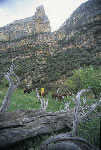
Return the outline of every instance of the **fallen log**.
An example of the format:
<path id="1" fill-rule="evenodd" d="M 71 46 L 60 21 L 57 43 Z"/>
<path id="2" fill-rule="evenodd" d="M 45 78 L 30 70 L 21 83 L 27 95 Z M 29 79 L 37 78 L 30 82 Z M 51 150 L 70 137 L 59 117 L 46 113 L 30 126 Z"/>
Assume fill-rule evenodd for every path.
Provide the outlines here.
<path id="1" fill-rule="evenodd" d="M 46 112 L 40 109 L 41 110 L 22 110 L 15 112 L 4 112 L 6 113 L 1 112 L 0 115 L 0 149 L 8 148 L 14 144 L 27 139 L 41 135 L 46 134 L 51 134 L 56 132 L 58 133 L 64 130 L 67 132 L 69 132 L 72 130 L 72 126 L 73 120 L 72 121 L 73 115 L 71 111 L 67 112 Z"/>
<path id="2" fill-rule="evenodd" d="M 99 150 L 99 149 L 95 147 L 87 141 L 84 139 L 80 137 L 76 137 L 72 136 L 69 132 L 69 134 L 61 134 L 54 136 L 51 137 L 45 140 L 41 145 L 41 146 L 40 150 Z"/>

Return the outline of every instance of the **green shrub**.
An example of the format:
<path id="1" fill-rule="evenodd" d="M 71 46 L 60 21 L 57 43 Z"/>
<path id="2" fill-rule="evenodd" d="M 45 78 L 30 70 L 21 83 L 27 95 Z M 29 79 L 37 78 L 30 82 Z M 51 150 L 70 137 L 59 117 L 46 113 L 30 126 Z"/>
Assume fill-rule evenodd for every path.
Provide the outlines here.
<path id="1" fill-rule="evenodd" d="M 3 78 L 1 82 L 1 87 L 8 87 L 9 85 L 8 80 L 4 78 Z"/>
<path id="2" fill-rule="evenodd" d="M 98 98 L 100 94 L 101 90 L 101 68 L 97 69 L 91 66 L 82 68 L 79 69 L 74 71 L 73 76 L 67 79 L 65 83 L 70 91 L 74 91 L 72 92 L 76 93 L 82 89 L 89 88 L 91 88 L 93 92 L 93 93 L 95 96 L 95 98 Z"/>
<path id="3" fill-rule="evenodd" d="M 94 116 L 94 112 L 92 118 L 85 122 L 81 123 L 80 124 L 78 130 L 78 134 L 79 136 L 84 138 L 92 144 L 97 147 L 100 147 L 100 118 L 97 117 L 96 119 Z"/>

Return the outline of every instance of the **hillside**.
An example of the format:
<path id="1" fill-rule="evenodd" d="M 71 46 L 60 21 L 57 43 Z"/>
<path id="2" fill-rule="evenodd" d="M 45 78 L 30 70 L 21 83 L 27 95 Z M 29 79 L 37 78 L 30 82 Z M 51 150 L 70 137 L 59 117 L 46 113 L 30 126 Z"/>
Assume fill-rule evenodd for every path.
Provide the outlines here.
<path id="1" fill-rule="evenodd" d="M 36 11 L 35 13 L 36 14 L 31 17 L 25 18 L 26 19 L 17 20 L 12 23 L 0 28 L 0 41 L 8 41 L 6 40 L 10 41 L 16 39 L 17 39 L 31 35 L 36 34 L 34 33 L 49 32 L 51 31 L 50 27 L 50 23 L 47 16 L 45 15 L 45 11 L 43 6 L 39 6 Z"/>
<path id="2" fill-rule="evenodd" d="M 83 4 L 78 8 L 74 11 L 70 18 L 66 20 L 64 24 L 61 27 L 58 32 L 60 32 L 64 33 L 64 38 L 62 39 L 63 41 L 60 40 L 60 42 L 64 45 L 61 45 L 67 47 L 73 48 L 71 47 L 88 48 L 93 48 L 95 47 L 100 48 L 101 38 L 101 1 L 99 0 L 90 0 Z"/>
<path id="3" fill-rule="evenodd" d="M 4 27 L 0 28 L 0 58 L 1 62 L 0 67 L 1 68 L 0 73 L 1 83 L 4 76 L 4 72 L 6 72 L 11 63 L 11 60 L 16 57 L 15 64 L 19 66 L 17 67 L 16 72 L 22 80 L 21 86 L 30 85 L 34 87 L 42 86 L 49 87 L 53 87 L 55 83 L 55 85 L 63 84 L 64 79 L 72 75 L 72 70 L 76 69 L 85 65 L 89 66 L 90 65 L 100 66 L 101 62 L 101 0 L 89 0 L 83 4 L 75 10 L 71 16 L 65 22 L 58 31 L 51 32 L 50 23 L 47 16 L 45 15 L 45 11 L 43 6 L 38 7 L 34 16 L 24 19 L 16 21 Z"/>

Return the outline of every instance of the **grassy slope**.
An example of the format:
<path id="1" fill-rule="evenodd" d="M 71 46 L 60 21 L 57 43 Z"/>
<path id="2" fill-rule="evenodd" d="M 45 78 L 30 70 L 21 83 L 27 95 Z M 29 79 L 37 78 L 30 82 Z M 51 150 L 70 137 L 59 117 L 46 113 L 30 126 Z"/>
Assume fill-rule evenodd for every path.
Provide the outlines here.
<path id="1" fill-rule="evenodd" d="M 31 94 L 25 94 L 23 93 L 23 89 L 16 89 L 12 96 L 9 111 L 15 111 L 19 109 L 36 109 L 40 108 L 40 104 L 37 99 L 36 96 L 36 94 L 34 90 Z M 100 119 L 95 117 L 93 117 L 93 114 L 91 118 L 91 119 L 84 123 L 81 123 L 79 127 L 78 134 L 79 132 L 79 136 L 83 137 L 89 141 L 89 142 L 98 147 L 100 146 L 100 131 L 99 133 L 100 129 Z M 71 102 L 70 105 L 70 107 L 74 107 L 74 104 L 72 100 L 73 97 L 69 96 L 66 99 L 65 97 L 65 101 L 63 102 L 64 101 L 55 100 L 51 98 L 51 96 L 52 92 L 49 92 L 49 96 L 48 94 L 47 98 L 49 101 L 48 107 L 47 111 L 52 111 L 54 112 L 64 108 L 64 103 L 65 102 Z M 0 106 L 2 102 L 2 100 L 3 100 L 7 90 L 7 88 L 3 88 L 2 91 L 0 88 Z M 88 103 L 91 105 L 93 102 L 92 98 L 91 97 L 91 96 L 87 98 L 90 98 L 92 99 L 90 99 L 88 99 Z"/>
<path id="2" fill-rule="evenodd" d="M 28 93 L 24 94 L 23 89 L 16 89 L 13 94 L 11 98 L 11 103 L 9 109 L 9 111 L 14 111 L 18 109 L 36 109 L 40 108 L 40 104 L 37 99 L 36 96 L 36 95 L 35 91 L 32 91 L 29 95 Z M 46 98 L 47 99 L 49 100 L 48 109 L 48 111 L 54 111 L 54 112 L 64 108 L 64 101 L 56 100 L 51 98 L 52 96 L 51 97 L 52 93 L 50 91 Z M 5 88 L 1 90 L 0 99 L 0 106 L 2 102 L 2 100 L 3 100 L 6 93 L 7 89 L 6 90 Z M 71 97 L 67 97 L 69 98 L 65 98 L 65 102 L 70 101 L 71 99 Z"/>

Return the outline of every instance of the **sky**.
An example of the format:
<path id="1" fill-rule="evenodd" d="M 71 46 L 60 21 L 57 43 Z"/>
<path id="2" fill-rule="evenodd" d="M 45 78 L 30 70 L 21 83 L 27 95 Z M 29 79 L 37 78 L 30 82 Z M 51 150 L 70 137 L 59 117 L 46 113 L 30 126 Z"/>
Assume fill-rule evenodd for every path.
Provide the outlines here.
<path id="1" fill-rule="evenodd" d="M 27 17 L 30 17 L 34 15 L 37 7 L 41 5 L 43 5 L 45 10 L 45 12 L 49 19 L 51 28 L 53 32 L 54 31 L 57 30 L 69 17 L 73 12 L 79 6 L 83 3 L 87 1 L 88 0 L 0 0 L 0 27 L 5 26 L 7 24 L 11 23 L 16 20 L 23 19 Z"/>

